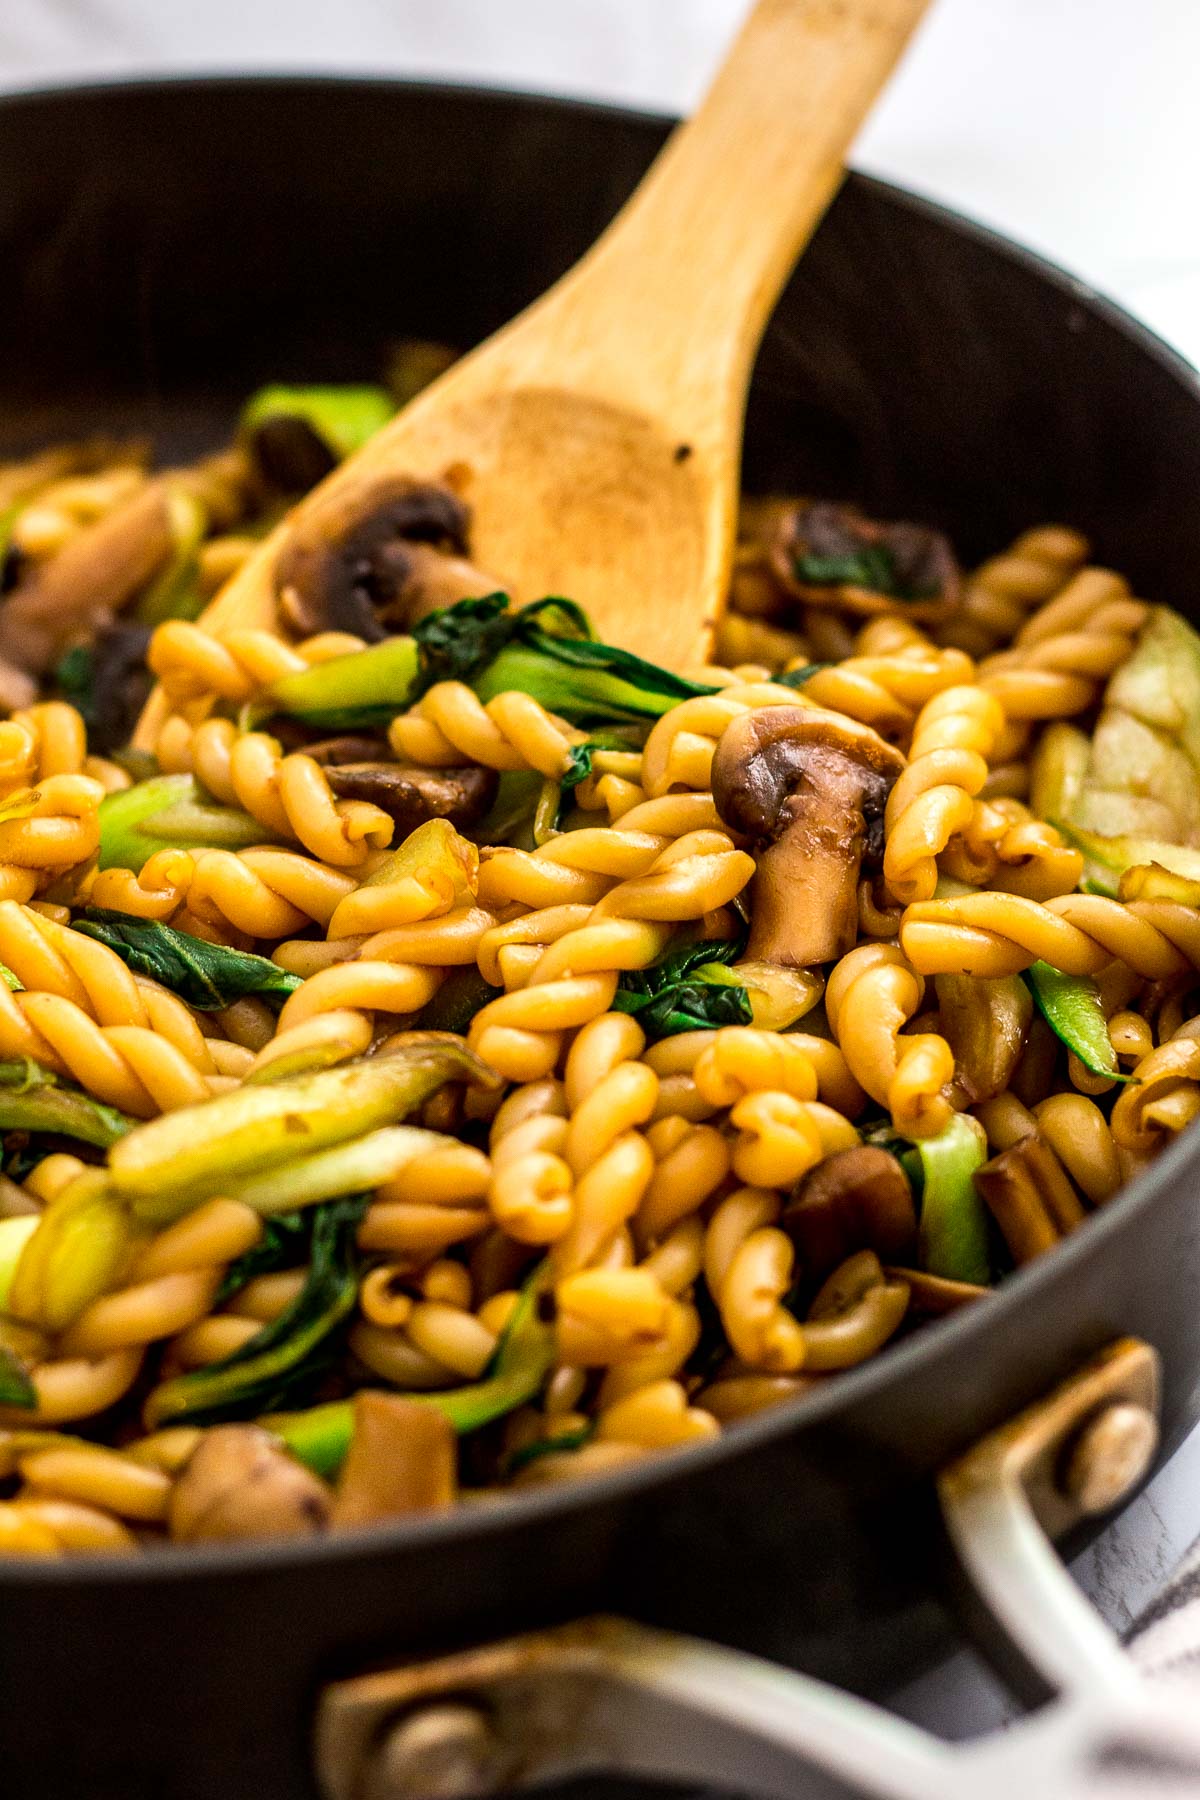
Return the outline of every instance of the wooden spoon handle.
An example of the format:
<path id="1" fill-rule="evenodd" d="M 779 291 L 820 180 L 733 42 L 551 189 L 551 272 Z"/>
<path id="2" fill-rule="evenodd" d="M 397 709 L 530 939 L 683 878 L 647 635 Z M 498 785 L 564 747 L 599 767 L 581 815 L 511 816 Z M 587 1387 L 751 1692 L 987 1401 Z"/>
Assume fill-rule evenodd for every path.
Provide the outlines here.
<path id="1" fill-rule="evenodd" d="M 617 364 L 628 368 L 628 400 L 652 412 L 687 388 L 713 382 L 741 397 L 748 370 L 773 303 L 841 180 L 846 151 L 928 4 L 928 0 L 758 0 L 698 112 L 678 128 L 630 204 L 545 304 L 562 306 L 581 330 L 566 329 L 560 342 L 574 369 L 593 361 L 600 384 L 612 397 Z"/>

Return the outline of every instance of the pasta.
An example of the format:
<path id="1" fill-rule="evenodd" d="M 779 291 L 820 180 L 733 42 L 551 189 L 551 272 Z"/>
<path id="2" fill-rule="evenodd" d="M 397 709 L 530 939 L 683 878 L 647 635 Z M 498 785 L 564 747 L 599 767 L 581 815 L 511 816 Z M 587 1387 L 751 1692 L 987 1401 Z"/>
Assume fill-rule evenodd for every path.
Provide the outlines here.
<path id="1" fill-rule="evenodd" d="M 454 1501 L 461 1478 L 502 1492 L 573 1479 L 715 1436 L 762 1407 L 802 1399 L 951 1305 L 973 1303 L 1077 1228 L 1200 1114 L 1200 838 L 1141 837 L 1147 817 L 1193 828 L 1178 791 L 1200 716 L 1167 722 L 1154 706 L 1166 642 L 1184 694 L 1200 693 L 1200 637 L 1105 568 L 1068 526 L 1038 526 L 960 580 L 947 540 L 821 501 L 748 502 L 717 662 L 676 674 L 599 643 L 568 600 L 513 609 L 468 559 L 468 513 L 450 489 L 396 478 L 346 488 L 279 560 L 275 628 L 214 628 L 196 615 L 262 527 L 311 478 L 283 454 L 298 424 L 336 460 L 324 389 L 259 442 L 250 407 L 235 451 L 163 477 L 121 447 L 54 454 L 12 472 L 16 699 L 0 726 L 0 1474 L 0 1554 L 130 1554 L 168 1540 L 304 1534 Z M 93 605 L 78 572 L 116 533 L 140 573 Z M 105 658 L 122 631 L 140 631 L 132 688 L 114 721 Z M 1140 786 L 1110 779 L 1114 733 Z M 165 697 L 135 732 L 150 671 Z"/>

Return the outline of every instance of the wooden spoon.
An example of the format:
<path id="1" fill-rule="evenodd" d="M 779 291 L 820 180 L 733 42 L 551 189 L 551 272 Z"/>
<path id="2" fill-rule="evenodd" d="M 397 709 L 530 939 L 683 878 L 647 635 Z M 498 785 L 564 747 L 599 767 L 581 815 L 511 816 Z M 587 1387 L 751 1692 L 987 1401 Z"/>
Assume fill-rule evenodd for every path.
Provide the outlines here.
<path id="1" fill-rule="evenodd" d="M 293 510 L 211 603 L 201 622 L 214 630 L 273 623 L 275 558 L 308 508 L 334 490 L 388 473 L 451 478 L 472 509 L 472 559 L 524 602 L 550 593 L 570 596 L 587 608 L 599 636 L 670 667 L 704 659 L 724 601 L 734 536 L 745 394 L 755 352 L 777 294 L 840 182 L 844 155 L 928 0 L 758 0 L 702 106 L 673 136 L 629 202 L 581 262 L 517 319 L 451 368 Z"/>

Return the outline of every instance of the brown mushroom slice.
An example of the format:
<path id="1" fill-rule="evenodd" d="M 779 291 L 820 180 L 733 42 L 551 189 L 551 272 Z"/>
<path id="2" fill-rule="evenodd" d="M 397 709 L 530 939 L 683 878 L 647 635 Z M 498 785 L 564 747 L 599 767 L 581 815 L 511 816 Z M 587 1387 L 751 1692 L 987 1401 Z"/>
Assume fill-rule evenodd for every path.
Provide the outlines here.
<path id="1" fill-rule="evenodd" d="M 712 763 L 713 800 L 724 822 L 752 843 L 757 865 L 750 896 L 751 930 L 745 956 L 750 960 L 806 967 L 835 960 L 854 946 L 858 928 L 857 885 L 863 860 L 877 861 L 882 849 L 883 813 L 889 789 L 906 764 L 903 755 L 867 726 L 820 708 L 782 706 L 753 709 L 734 720 L 721 736 Z"/>
<path id="2" fill-rule="evenodd" d="M 877 1352 L 898 1329 L 910 1304 L 908 1283 L 887 1277 L 875 1252 L 866 1249 L 847 1259 L 830 1275 L 812 1303 L 803 1326 L 806 1372 L 818 1373 L 856 1366 Z"/>
<path id="3" fill-rule="evenodd" d="M 885 1267 L 887 1278 L 908 1284 L 910 1294 L 910 1305 L 913 1312 L 932 1317 L 944 1316 L 962 1306 L 986 1297 L 995 1291 L 990 1287 L 939 1276 L 904 1265 Z"/>
<path id="4" fill-rule="evenodd" d="M 950 540 L 941 532 L 909 522 L 884 523 L 871 520 L 850 504 L 807 499 L 798 501 L 778 525 L 771 553 L 772 569 L 781 583 L 795 596 L 814 606 L 835 606 L 864 616 L 895 611 L 916 622 L 939 620 L 956 609 L 961 601 L 962 577 Z"/>
<path id="5" fill-rule="evenodd" d="M 312 1536 L 327 1529 L 333 1497 L 327 1485 L 280 1446 L 270 1433 L 252 1424 L 218 1425 L 205 1432 L 171 1492 L 168 1516 L 170 1535 L 178 1541 L 258 1539 Z"/>
<path id="6" fill-rule="evenodd" d="M 1053 1150 L 1036 1131 L 1028 1133 L 976 1171 L 975 1184 L 997 1222 L 1018 1267 L 1050 1249 L 1085 1218 L 1084 1210 Z"/>
<path id="7" fill-rule="evenodd" d="M 408 1514 L 441 1510 L 453 1505 L 457 1497 L 457 1441 L 452 1427 L 435 1407 L 395 1394 L 366 1389 L 356 1395 L 353 1405 L 354 1424 L 350 1447 L 338 1481 L 331 1517 L 334 1528 L 349 1528 Z"/>
<path id="8" fill-rule="evenodd" d="M 936 977 L 940 1033 L 950 1044 L 955 1060 L 954 1096 L 968 1107 L 990 1099 L 1006 1090 L 1024 1052 L 1034 1006 L 1028 986 L 1017 976 L 981 978 L 942 974 Z"/>
<path id="9" fill-rule="evenodd" d="M 383 762 L 363 762 L 325 766 L 325 774 L 333 793 L 340 798 L 368 801 L 380 807 L 397 823 L 396 842 L 429 819 L 444 818 L 462 830 L 477 823 L 486 815 L 496 796 L 499 778 L 494 771 L 474 765 L 455 768 L 424 769 Z"/>
<path id="10" fill-rule="evenodd" d="M 282 615 L 295 630 L 306 635 L 330 630 L 347 631 L 374 643 L 405 630 L 428 613 L 461 600 L 494 592 L 498 584 L 466 561 L 468 510 L 448 487 L 390 474 L 362 483 L 344 479 L 300 514 L 275 567 L 275 585 Z"/>
<path id="11" fill-rule="evenodd" d="M 868 1248 L 882 1260 L 897 1262 L 913 1249 L 917 1234 L 917 1218 L 909 1182 L 898 1160 L 881 1147 L 863 1144 L 828 1155 L 802 1178 L 778 1223 L 792 1240 L 805 1270 L 822 1277 L 856 1252 Z"/>

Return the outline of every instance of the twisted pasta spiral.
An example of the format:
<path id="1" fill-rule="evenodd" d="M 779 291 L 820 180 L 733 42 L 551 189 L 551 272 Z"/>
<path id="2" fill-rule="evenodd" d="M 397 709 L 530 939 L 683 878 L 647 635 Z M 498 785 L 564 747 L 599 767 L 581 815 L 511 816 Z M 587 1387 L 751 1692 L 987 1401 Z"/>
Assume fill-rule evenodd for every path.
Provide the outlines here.
<path id="1" fill-rule="evenodd" d="M 505 691 L 484 706 L 467 685 L 449 680 L 432 686 L 413 709 L 394 718 L 387 735 L 392 748 L 403 761 L 450 768 L 466 758 L 498 771 L 533 770 L 551 779 L 562 775 L 567 766 L 569 748 L 587 736 L 543 708 L 534 698 L 518 691 Z"/>
<path id="2" fill-rule="evenodd" d="M 155 628 L 147 653 L 147 662 L 160 681 L 167 696 L 176 705 L 217 699 L 234 704 L 243 704 L 283 677 L 302 672 L 316 663 L 366 648 L 364 641 L 347 633 L 323 633 L 292 646 L 270 630 L 244 628 L 217 633 L 200 625 L 173 619 Z"/>
<path id="3" fill-rule="evenodd" d="M 10 901 L 0 902 L 0 956 L 26 986 L 23 992 L 0 991 L 0 1055 L 27 1056 L 58 1073 L 68 1074 L 106 1103 L 140 1117 L 205 1099 L 228 1074 L 241 1073 L 250 1056 L 232 1044 L 212 1044 L 203 1036 L 189 1009 L 165 988 L 131 973 L 119 957 L 105 946 Z"/>
<path id="4" fill-rule="evenodd" d="M 958 649 L 940 649 L 911 627 L 882 618 L 871 622 L 858 637 L 856 655 L 818 671 L 803 684 L 802 698 L 847 715 L 870 726 L 892 742 L 907 740 L 922 708 L 927 708 L 935 696 L 949 690 L 957 691 L 974 677 L 972 660 Z"/>
<path id="5" fill-rule="evenodd" d="M 900 943 L 913 968 L 924 975 L 949 972 L 980 976 L 1013 975 L 1040 959 L 1072 975 L 1095 975 L 1116 957 L 1145 979 L 1164 980 L 1200 966 L 1200 917 L 1194 909 L 1170 902 L 1121 902 L 1101 896 L 1066 893 L 1042 903 L 1014 894 L 980 892 L 949 900 L 920 903 L 907 908 L 900 927 Z"/>
<path id="6" fill-rule="evenodd" d="M 934 1136 L 947 1124 L 952 1110 L 944 1091 L 954 1078 L 954 1056 L 945 1040 L 932 1032 L 902 1036 L 904 1026 L 919 1012 L 925 988 L 918 969 L 900 946 L 878 943 L 856 947 L 840 960 L 829 977 L 824 1000 L 830 1025 L 854 1078 L 869 1095 L 888 1108 L 898 1130 L 911 1137 Z"/>
<path id="7" fill-rule="evenodd" d="M 261 847 L 240 852 L 212 849 L 193 851 L 170 849 L 154 853 L 137 874 L 121 868 L 98 871 L 91 881 L 90 898 L 93 905 L 164 923 L 175 920 L 184 909 L 196 920 L 230 926 L 251 938 L 280 939 L 314 921 L 327 928 L 339 904 L 356 890 L 353 878 L 314 859 L 289 850 Z"/>
<path id="8" fill-rule="evenodd" d="M 978 687 L 962 685 L 946 688 L 925 703 L 915 722 L 908 763 L 890 792 L 885 813 L 884 875 L 889 889 L 902 903 L 932 898 L 938 880 L 937 858 L 954 836 L 969 827 L 974 813 L 973 800 L 987 780 L 988 761 L 1004 723 L 1003 711 L 995 698 Z"/>
<path id="9" fill-rule="evenodd" d="M 1145 603 L 1131 597 L 1128 584 L 1116 573 L 1091 567 L 1081 572 L 1024 624 L 1011 649 L 988 657 L 978 668 L 979 683 L 1001 703 L 1009 720 L 1020 722 L 1073 716 L 1095 703 L 1104 682 L 1126 661 L 1149 610 Z"/>
<path id="10" fill-rule="evenodd" d="M 243 808 L 273 836 L 298 840 L 314 857 L 340 868 L 360 868 L 373 849 L 384 848 L 391 842 L 393 822 L 383 810 L 368 802 L 336 799 L 319 764 L 310 755 L 284 753 L 278 742 L 263 732 L 241 732 L 228 720 L 210 718 L 195 729 L 191 743 L 194 772 L 217 800 Z"/>
<path id="11" fill-rule="evenodd" d="M 109 1407 L 133 1386 L 147 1345 L 176 1335 L 208 1314 L 227 1265 L 260 1240 L 263 1222 L 248 1206 L 216 1198 L 159 1234 L 140 1250 L 123 1287 L 92 1302 L 68 1330 L 33 1363 L 30 1373 L 38 1405 L 31 1411 L 0 1410 L 0 1422 L 7 1424 L 55 1424 L 93 1416 Z"/>
<path id="12" fill-rule="evenodd" d="M 49 775 L 36 789 L 14 791 L 6 797 L 0 810 L 0 898 L 27 901 L 59 875 L 96 855 L 100 833 L 98 807 L 105 791 L 99 783 L 82 774 Z"/>
<path id="13" fill-rule="evenodd" d="M 936 630 L 940 642 L 958 647 L 978 658 L 1016 635 L 1029 611 L 1053 599 L 1083 564 L 1089 551 L 1086 538 L 1062 525 L 1045 525 L 1022 533 L 1007 550 L 985 561 L 966 581 L 961 608 Z"/>

